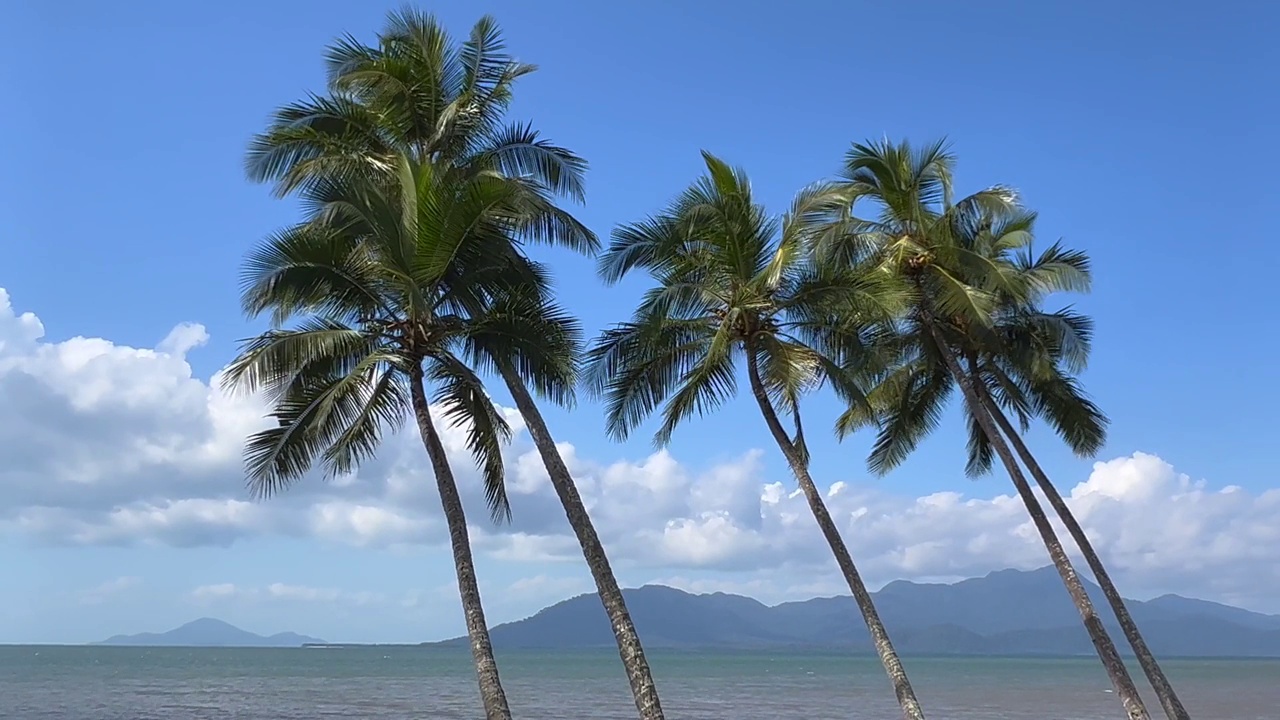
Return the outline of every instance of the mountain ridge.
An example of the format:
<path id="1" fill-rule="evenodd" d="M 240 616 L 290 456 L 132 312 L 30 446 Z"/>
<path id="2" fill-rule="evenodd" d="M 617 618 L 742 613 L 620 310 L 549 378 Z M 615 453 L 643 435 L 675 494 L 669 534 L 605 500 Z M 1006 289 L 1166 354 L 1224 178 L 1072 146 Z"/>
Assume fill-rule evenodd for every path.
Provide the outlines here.
<path id="1" fill-rule="evenodd" d="M 207 617 L 194 620 L 168 631 L 157 633 L 146 632 L 128 635 L 117 635 L 89 645 L 112 646 L 185 647 L 300 647 L 305 644 L 324 644 L 323 640 L 291 632 L 283 632 L 265 636 L 246 631 L 222 620 Z"/>
<path id="2" fill-rule="evenodd" d="M 1090 654 L 1093 649 L 1055 569 L 1051 566 L 1030 571 L 1004 570 L 950 584 L 893 581 L 874 594 L 880 615 L 901 651 L 919 654 L 1062 655 Z M 767 605 L 749 597 L 724 593 L 694 594 L 666 586 L 650 584 L 624 591 L 630 612 L 647 647 L 705 649 L 819 648 L 871 652 L 870 640 L 852 597 L 832 596 Z M 1280 657 L 1280 615 L 1266 615 L 1219 603 L 1166 594 L 1147 601 L 1125 600 L 1152 650 L 1161 655 L 1211 657 Z M 597 596 L 588 593 L 555 603 L 526 618 L 491 628 L 494 647 L 563 649 L 611 646 L 615 639 Z M 1128 649 L 1099 588 L 1085 579 L 1086 589 L 1123 651 Z M 455 638 L 432 644 L 463 644 L 466 638 Z"/>

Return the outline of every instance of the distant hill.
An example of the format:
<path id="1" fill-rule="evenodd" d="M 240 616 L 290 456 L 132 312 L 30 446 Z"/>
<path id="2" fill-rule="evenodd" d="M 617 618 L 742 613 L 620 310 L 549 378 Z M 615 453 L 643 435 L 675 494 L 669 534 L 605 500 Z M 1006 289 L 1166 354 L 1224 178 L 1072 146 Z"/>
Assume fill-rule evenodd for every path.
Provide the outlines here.
<path id="1" fill-rule="evenodd" d="M 93 645 L 143 646 L 224 647 L 298 647 L 309 643 L 324 644 L 323 640 L 288 632 L 265 636 L 243 630 L 220 620 L 209 618 L 201 618 L 164 633 L 144 633 L 132 635 L 117 635 Z"/>
<path id="2" fill-rule="evenodd" d="M 875 594 L 876 605 L 898 648 L 906 653 L 925 654 L 1075 655 L 1092 653 L 1092 646 L 1054 568 L 1031 571 L 1004 570 L 953 584 L 924 584 L 896 580 Z M 767 606 L 751 598 L 721 593 L 695 595 L 661 585 L 625 590 L 628 607 L 646 646 L 689 649 L 824 648 L 871 652 L 866 630 L 852 597 L 840 596 Z M 1280 616 L 1262 614 L 1212 602 L 1167 595 L 1148 601 L 1127 601 L 1130 609 L 1154 652 L 1170 656 L 1201 656 L 1280 657 Z M 615 640 L 598 598 L 591 593 L 557 603 L 524 620 L 496 626 L 491 632 L 494 645 L 501 648 L 582 648 L 611 646 Z M 1085 583 L 1104 621 L 1111 613 L 1096 585 Z M 1118 628 L 1109 622 L 1122 652 L 1128 649 Z M 465 637 L 444 642 L 465 644 Z"/>

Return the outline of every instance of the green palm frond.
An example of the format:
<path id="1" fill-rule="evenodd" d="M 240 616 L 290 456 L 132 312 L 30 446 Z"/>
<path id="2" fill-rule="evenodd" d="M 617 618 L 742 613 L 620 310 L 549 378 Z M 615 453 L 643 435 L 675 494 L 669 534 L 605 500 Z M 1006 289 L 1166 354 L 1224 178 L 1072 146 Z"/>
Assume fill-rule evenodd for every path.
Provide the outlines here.
<path id="1" fill-rule="evenodd" d="M 425 375 L 435 387 L 433 403 L 443 406 L 444 419 L 453 425 L 465 429 L 467 446 L 482 473 L 486 501 L 494 522 L 510 521 L 511 513 L 506 491 L 504 463 L 501 450 L 511 438 L 510 426 L 485 391 L 482 381 L 467 364 L 446 352 L 432 355 L 428 360 Z"/>
<path id="2" fill-rule="evenodd" d="M 575 317 L 556 304 L 544 298 L 517 293 L 503 296 L 466 333 L 467 356 L 474 366 L 498 372 L 500 363 L 510 363 L 520 377 L 538 395 L 566 408 L 573 405 L 583 338 L 581 324 Z"/>
<path id="3" fill-rule="evenodd" d="M 967 435 L 966 449 L 968 454 L 965 469 L 966 477 L 977 478 L 990 473 L 994 460 L 994 449 L 990 441 L 976 415 L 970 410 L 966 408 L 965 412 Z"/>
<path id="4" fill-rule="evenodd" d="M 275 194 L 282 197 L 304 188 L 315 178 L 375 174 L 386 170 L 384 159 L 396 153 L 395 138 L 389 134 L 381 115 L 374 110 L 343 96 L 312 96 L 305 100 L 284 106 L 277 110 L 268 129 L 252 139 L 245 161 L 246 172 L 252 181 L 275 183 Z"/>
<path id="5" fill-rule="evenodd" d="M 1037 376 L 1041 372 L 1056 373 L 1055 366 L 1060 362 L 1067 373 L 1076 374 L 1085 370 L 1092 344 L 1093 324 L 1091 319 L 1067 308 L 1052 313 L 1024 307 L 1011 309 L 1003 315 L 997 329 L 1000 337 L 1001 352 L 1026 373 Z"/>
<path id="6" fill-rule="evenodd" d="M 1107 427 L 1110 422 L 1100 408 L 1089 398 L 1075 378 L 1062 375 L 1056 378 L 1030 382 L 1024 391 L 1030 398 L 1035 414 L 1044 419 L 1079 457 L 1091 457 L 1097 454 L 1105 444 Z"/>
<path id="7" fill-rule="evenodd" d="M 389 362 L 386 367 L 378 371 L 371 377 L 367 394 L 362 398 L 355 413 L 350 417 L 345 430 L 330 442 L 322 457 L 330 475 L 337 476 L 354 472 L 360 464 L 374 456 L 387 432 L 397 433 L 404 424 L 411 402 L 410 392 L 406 386 L 404 373 L 392 370 Z"/>
<path id="8" fill-rule="evenodd" d="M 953 390 L 953 384 L 940 362 L 929 365 L 901 367 L 870 393 L 871 405 L 880 409 L 879 430 L 868 459 L 868 469 L 877 474 L 885 474 L 905 461 L 923 439 L 940 424 L 946 404 Z M 865 425 L 865 419 L 861 423 L 856 408 L 852 408 L 836 422 L 838 430 L 845 433 Z"/>
<path id="9" fill-rule="evenodd" d="M 297 328 L 269 330 L 243 343 L 240 352 L 223 373 L 222 379 L 223 387 L 234 392 L 265 393 L 269 399 L 280 398 L 301 377 L 317 368 L 342 374 L 349 372 L 371 354 L 379 352 L 384 340 L 371 332 L 352 328 L 329 318 L 317 317 L 303 321 Z"/>
<path id="10" fill-rule="evenodd" d="M 1056 242 L 1033 260 L 1027 255 L 1019 259 L 1019 270 L 1028 277 L 1033 288 L 1038 292 L 1044 294 L 1056 292 L 1071 292 L 1088 293 L 1091 288 L 1091 264 L 1087 254 L 1081 251 L 1065 248 L 1060 242 Z"/>
<path id="11" fill-rule="evenodd" d="M 965 282 L 962 276 L 942 268 L 934 268 L 931 279 L 934 280 L 930 302 L 943 316 L 956 316 L 967 322 L 980 326 L 987 326 L 991 324 L 991 314 L 997 305 L 998 297 L 993 293 Z"/>
<path id="12" fill-rule="evenodd" d="M 251 490 L 255 496 L 264 497 L 274 495 L 306 474 L 318 457 L 324 460 L 326 475 L 333 476 L 351 467 L 350 463 L 367 456 L 372 440 L 369 426 L 368 404 L 376 405 L 375 417 L 404 415 L 405 409 L 388 406 L 397 398 L 379 382 L 396 359 L 383 353 L 372 353 L 361 359 L 349 372 L 325 372 L 323 368 L 299 376 L 276 402 L 270 416 L 279 424 L 250 436 L 245 448 L 246 467 Z M 343 441 L 351 443 L 344 447 L 338 444 Z"/>
<path id="13" fill-rule="evenodd" d="M 297 315 L 319 313 L 353 322 L 366 316 L 386 316 L 394 314 L 394 302 L 384 295 L 384 280 L 373 255 L 327 229 L 307 224 L 285 229 L 270 236 L 248 254 L 241 271 L 241 305 L 246 315 L 255 316 L 269 312 L 272 324 L 278 327 Z"/>
<path id="14" fill-rule="evenodd" d="M 599 276 L 607 283 L 613 284 L 621 280 L 624 276 L 637 269 L 664 270 L 679 259 L 681 245 L 688 241 L 688 227 L 681 217 L 670 215 L 662 215 L 641 221 L 620 226 L 613 230 L 609 246 L 597 259 Z"/>
<path id="15" fill-rule="evenodd" d="M 704 416 L 718 408 L 736 393 L 737 383 L 733 360 L 733 338 L 723 324 L 705 345 L 705 350 L 690 369 L 683 373 L 678 380 L 678 385 L 664 406 L 661 423 L 654 436 L 654 444 L 660 447 L 668 444 L 677 426 L 692 416 Z"/>
<path id="16" fill-rule="evenodd" d="M 861 198 L 873 198 L 882 204 L 881 222 L 908 223 L 916 232 L 933 222 L 942 209 L 950 205 L 954 157 L 947 148 L 946 142 L 941 140 L 918 149 L 907 143 L 896 144 L 884 141 L 855 144 L 847 154 L 843 174 L 846 186 L 855 203 Z"/>
<path id="17" fill-rule="evenodd" d="M 599 250 L 600 242 L 596 234 L 569 212 L 558 206 L 541 184 L 524 177 L 506 179 L 511 194 L 508 199 L 509 206 L 505 211 L 517 239 L 564 248 L 585 255 L 592 255 Z"/>
<path id="18" fill-rule="evenodd" d="M 556 194 L 568 197 L 581 203 L 585 198 L 585 175 L 587 168 L 587 162 L 572 152 L 541 137 L 530 123 L 509 125 L 489 135 L 487 145 L 477 159 L 486 166 L 491 166 L 508 176 L 529 178 Z"/>
<path id="19" fill-rule="evenodd" d="M 795 399 L 817 387 L 822 378 L 822 370 L 826 367 L 814 349 L 804 344 L 773 333 L 761 332 L 752 337 L 752 344 L 757 350 L 757 360 L 765 386 L 776 405 L 783 408 L 789 408 Z"/>
<path id="20" fill-rule="evenodd" d="M 505 40 L 495 18 L 486 14 L 475 23 L 458 56 L 465 70 L 461 92 L 471 97 L 491 94 L 509 78 L 511 66 L 518 64 L 507 54 Z M 527 68 L 526 72 L 533 72 L 533 66 L 522 66 Z"/>
<path id="21" fill-rule="evenodd" d="M 584 379 L 589 392 L 605 399 L 606 429 L 611 438 L 623 440 L 672 393 L 681 379 L 695 368 L 710 346 L 716 328 L 705 321 L 690 320 L 682 321 L 655 316 L 617 325 L 603 332 L 587 353 L 587 370 Z"/>

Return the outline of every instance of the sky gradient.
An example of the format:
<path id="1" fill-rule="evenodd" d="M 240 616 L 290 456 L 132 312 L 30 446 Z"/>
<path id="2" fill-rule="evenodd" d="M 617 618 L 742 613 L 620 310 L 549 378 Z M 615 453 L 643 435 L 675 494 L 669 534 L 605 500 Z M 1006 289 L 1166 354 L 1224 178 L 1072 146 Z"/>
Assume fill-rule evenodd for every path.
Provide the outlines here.
<path id="1" fill-rule="evenodd" d="M 760 198 L 780 212 L 800 187 L 836 172 L 849 143 L 869 138 L 949 139 L 959 158 L 958 191 L 1009 183 L 1038 211 L 1041 244 L 1060 238 L 1094 258 L 1095 291 L 1075 304 L 1097 320 L 1097 339 L 1085 385 L 1114 421 L 1099 463 L 1073 458 L 1048 432 L 1034 430 L 1029 441 L 1072 501 L 1129 596 L 1177 592 L 1280 613 L 1280 482 L 1273 459 L 1276 333 L 1269 271 L 1280 261 L 1265 187 L 1280 155 L 1272 138 L 1280 13 L 1259 3 L 1166 3 L 1157 15 L 1113 3 L 786 3 L 575 3 L 571 2 L 426 4 L 459 36 L 485 11 L 496 15 L 516 56 L 541 68 L 519 85 L 513 113 L 589 160 L 588 202 L 576 212 L 598 234 L 659 209 L 699 173 L 701 148 L 747 169 Z M 238 312 L 237 266 L 253 242 L 297 217 L 297 206 L 244 179 L 243 150 L 276 106 L 321 89 L 324 44 L 346 31 L 370 41 L 391 5 L 342 2 L 109 3 L 20 1 L 5 11 L 0 71 L 14 101 L 0 119 L 7 172 L 0 175 L 0 611 L 0 642 L 85 642 L 117 633 L 162 630 L 207 614 L 258 632 L 295 631 L 338 641 L 419 641 L 461 633 L 461 618 L 429 470 L 414 436 L 398 437 L 357 477 L 333 486 L 310 481 L 271 503 L 250 503 L 240 471 L 240 444 L 262 416 L 255 399 L 224 397 L 214 376 L 257 329 Z M 667 452 L 655 453 L 644 432 L 622 445 L 606 438 L 598 405 L 548 411 L 623 581 L 739 591 L 771 601 L 839 592 L 842 584 L 759 417 L 745 399 L 679 433 Z M 866 437 L 839 443 L 818 431 L 836 416 L 834 400 L 819 396 L 806 405 L 815 472 L 869 581 L 955 578 L 1047 562 L 1003 476 L 966 480 L 959 413 L 894 474 L 874 479 L 865 471 Z M 510 447 L 514 524 L 488 526 L 467 457 L 454 447 L 476 538 L 482 590 L 492 621 L 514 619 L 591 585 L 526 434 Z M 561 297 L 592 333 L 629 313 L 640 284 L 602 288 L 588 259 L 541 251 L 555 265 Z"/>

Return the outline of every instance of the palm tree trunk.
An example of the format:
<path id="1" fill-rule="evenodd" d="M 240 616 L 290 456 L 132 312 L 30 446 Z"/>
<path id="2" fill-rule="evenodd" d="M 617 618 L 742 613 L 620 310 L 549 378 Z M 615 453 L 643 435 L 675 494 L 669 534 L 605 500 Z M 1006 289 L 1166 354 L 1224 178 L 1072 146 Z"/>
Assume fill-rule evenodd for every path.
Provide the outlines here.
<path id="1" fill-rule="evenodd" d="M 596 585 L 598 594 L 612 625 L 621 659 L 628 675 L 635 703 L 641 720 L 664 720 L 657 690 L 638 635 L 625 603 L 623 594 L 612 571 L 603 546 L 596 532 L 574 481 L 561 456 L 538 408 L 521 377 L 509 363 L 499 363 L 500 373 L 509 389 L 543 461 L 552 484 L 565 510 L 567 519 L 577 538 Z"/>
<path id="2" fill-rule="evenodd" d="M 833 553 L 867 625 L 873 644 L 894 687 L 897 699 L 906 720 L 924 720 L 924 713 L 915 695 L 904 667 L 879 616 L 870 593 L 863 582 L 850 554 L 810 474 L 807 466 L 779 419 L 761 380 L 753 349 L 749 346 L 747 350 L 748 372 L 752 391 L 771 433 L 785 456 L 819 526 Z"/>
<path id="3" fill-rule="evenodd" d="M 1053 562 L 1082 618 L 1091 640 L 1130 720 L 1151 720 L 1138 691 L 1113 642 L 1110 638 L 1053 528 L 1011 452 L 977 393 L 969 375 L 963 371 L 954 353 L 931 317 L 925 320 L 951 375 L 961 390 L 967 405 L 1005 466 L 1045 545 Z"/>
<path id="4" fill-rule="evenodd" d="M 481 601 L 469 540 L 464 511 L 444 447 L 433 425 L 425 392 L 421 368 L 416 365 L 411 374 L 411 396 L 416 421 L 435 475 L 444 514 L 449 530 L 459 589 L 474 662 L 476 667 L 486 720 L 512 720 L 505 693 L 501 684 Z"/>
<path id="5" fill-rule="evenodd" d="M 1113 611 L 1141 666 L 1152 685 L 1169 720 L 1190 720 L 1190 717 L 1145 641 L 1129 612 L 1124 600 L 1106 570 L 1099 556 L 1063 498 L 1053 485 L 1006 416 L 985 392 L 980 389 L 987 408 L 1030 472 L 1080 549 Z"/>

